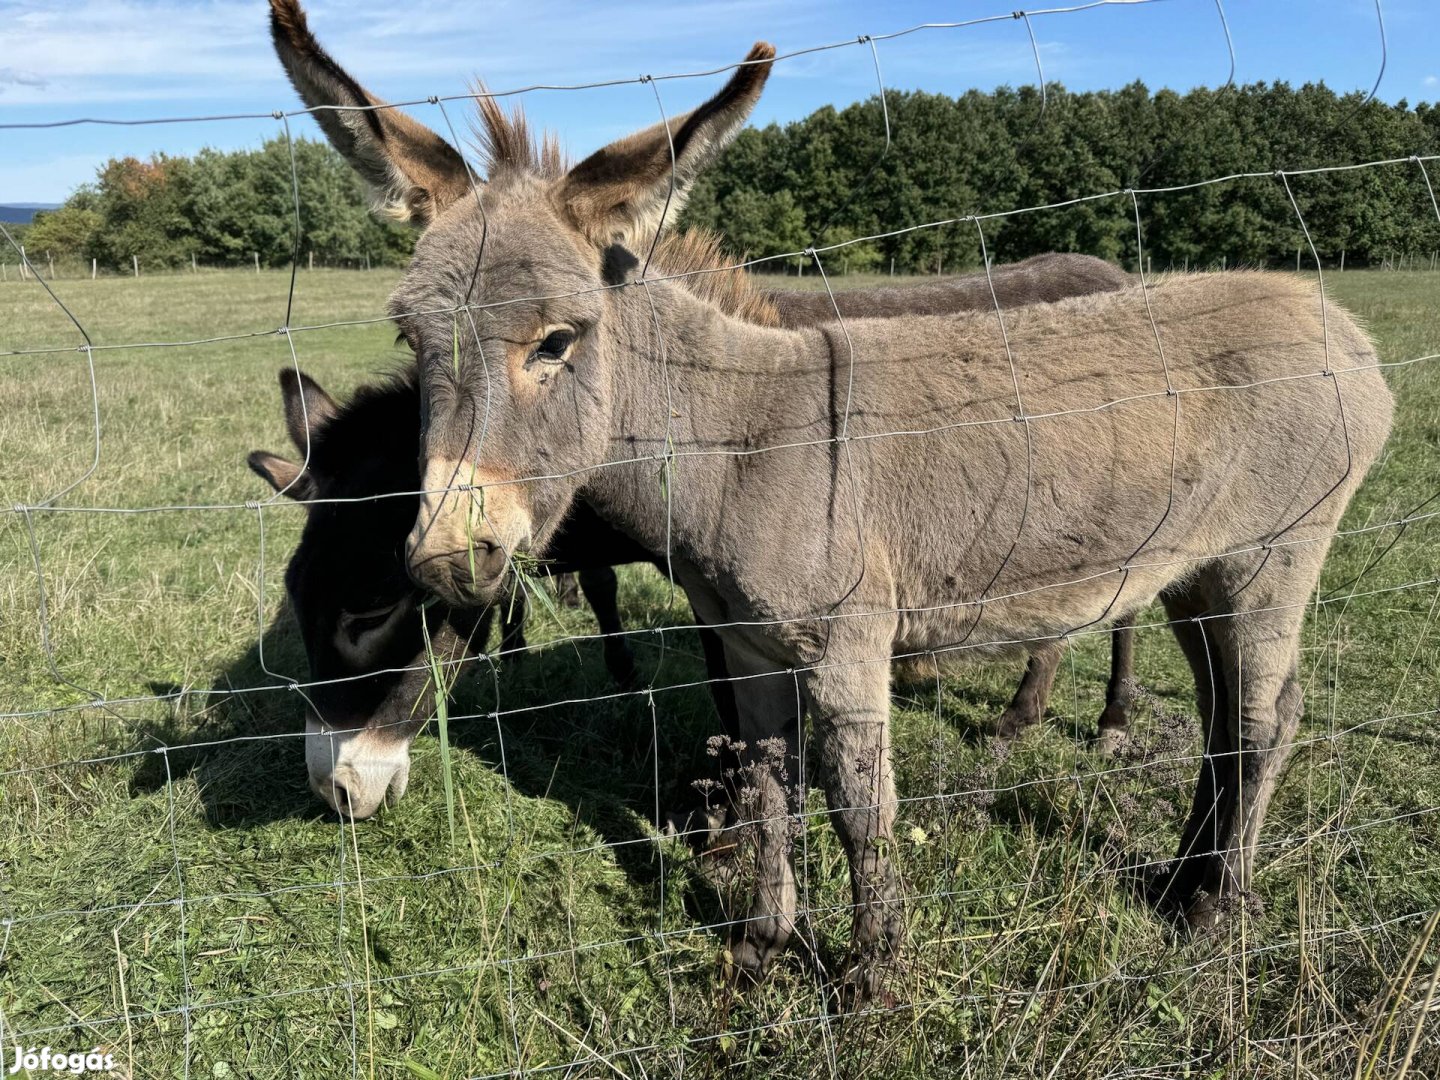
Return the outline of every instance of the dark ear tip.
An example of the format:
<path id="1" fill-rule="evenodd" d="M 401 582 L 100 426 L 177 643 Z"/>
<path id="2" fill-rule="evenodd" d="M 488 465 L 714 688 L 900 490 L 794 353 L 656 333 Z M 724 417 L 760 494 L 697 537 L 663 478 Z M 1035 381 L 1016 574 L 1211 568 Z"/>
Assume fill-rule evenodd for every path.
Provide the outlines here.
<path id="1" fill-rule="evenodd" d="M 305 14 L 297 0 L 270 0 L 271 15 L 273 23 L 283 28 L 288 32 L 298 28 L 304 29 L 306 19 Z"/>
<path id="2" fill-rule="evenodd" d="M 288 391 L 299 385 L 294 367 L 285 367 L 278 370 L 278 380 L 282 390 Z"/>
<path id="3" fill-rule="evenodd" d="M 268 478 L 264 466 L 266 458 L 270 456 L 267 452 L 259 450 L 254 450 L 249 453 L 246 458 L 247 466 L 254 472 L 264 478 Z"/>
<path id="4" fill-rule="evenodd" d="M 270 0 L 272 37 L 277 44 L 283 43 L 300 54 L 313 53 L 319 50 L 309 29 L 306 13 L 297 0 Z"/>

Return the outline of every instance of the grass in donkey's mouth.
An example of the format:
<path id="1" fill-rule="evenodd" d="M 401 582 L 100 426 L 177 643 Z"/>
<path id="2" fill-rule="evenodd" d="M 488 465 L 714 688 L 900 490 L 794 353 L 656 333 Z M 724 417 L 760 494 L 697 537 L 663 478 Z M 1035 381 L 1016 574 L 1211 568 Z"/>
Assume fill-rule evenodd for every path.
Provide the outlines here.
<path id="1" fill-rule="evenodd" d="M 456 822 L 452 753 L 449 726 L 449 705 L 451 690 L 461 671 L 459 664 L 447 663 L 434 649 L 429 623 L 433 601 L 428 601 L 421 607 L 421 623 L 424 636 L 426 662 L 429 668 L 440 753 L 440 764 L 443 793 L 452 842 L 455 836 Z"/>
<path id="2" fill-rule="evenodd" d="M 545 584 L 550 575 L 546 570 L 546 561 L 528 552 L 521 551 L 511 555 L 509 561 L 515 585 L 508 598 L 513 616 L 516 604 L 524 604 L 527 611 L 543 611 L 548 621 L 552 624 L 558 619 L 558 612 L 552 592 Z"/>

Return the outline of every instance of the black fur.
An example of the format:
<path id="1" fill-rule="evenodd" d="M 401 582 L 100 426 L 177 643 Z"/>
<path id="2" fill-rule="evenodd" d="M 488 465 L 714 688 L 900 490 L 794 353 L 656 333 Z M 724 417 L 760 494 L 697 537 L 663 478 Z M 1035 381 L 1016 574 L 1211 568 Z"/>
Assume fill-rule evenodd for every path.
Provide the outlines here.
<path id="1" fill-rule="evenodd" d="M 625 285 L 630 279 L 630 275 L 639 265 L 639 259 L 623 245 L 617 243 L 609 245 L 604 251 L 602 265 L 602 276 L 605 283 L 611 286 Z"/>

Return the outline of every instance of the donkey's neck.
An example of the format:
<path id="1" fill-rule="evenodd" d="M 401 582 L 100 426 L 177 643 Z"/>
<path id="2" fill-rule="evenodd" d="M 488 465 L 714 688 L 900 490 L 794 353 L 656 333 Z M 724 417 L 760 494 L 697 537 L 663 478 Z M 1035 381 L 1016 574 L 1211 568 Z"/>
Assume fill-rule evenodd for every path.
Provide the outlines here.
<path id="1" fill-rule="evenodd" d="M 609 461 L 618 463 L 594 471 L 582 493 L 607 519 L 657 553 L 671 552 L 699 562 L 724 553 L 723 527 L 756 471 L 764 471 L 766 454 L 754 452 L 788 438 L 798 442 L 811 437 L 803 420 L 798 428 L 782 432 L 779 419 L 789 412 L 800 419 L 816 412 L 808 383 L 814 375 L 802 361 L 803 333 L 762 327 L 729 316 L 671 283 L 626 290 L 620 319 L 616 321 L 611 391 L 613 404 Z"/>

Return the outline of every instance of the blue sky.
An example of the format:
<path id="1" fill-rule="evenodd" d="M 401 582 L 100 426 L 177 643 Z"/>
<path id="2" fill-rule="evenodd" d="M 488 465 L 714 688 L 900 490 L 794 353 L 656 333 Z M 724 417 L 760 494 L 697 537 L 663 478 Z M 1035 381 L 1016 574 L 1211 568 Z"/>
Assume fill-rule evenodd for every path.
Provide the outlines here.
<path id="1" fill-rule="evenodd" d="M 497 90 L 539 83 L 575 83 L 714 67 L 738 60 L 755 39 L 771 40 L 783 51 L 899 30 L 918 24 L 1008 14 L 1014 0 L 870 3 L 853 0 L 722 0 L 690 3 L 534 0 L 317 0 L 309 5 L 312 28 L 340 62 L 378 95 L 394 101 L 463 93 L 477 75 Z M 300 106 L 270 50 L 264 0 L 0 0 L 0 124 L 45 122 L 85 117 L 126 120 L 294 109 Z M 1160 0 L 1152 2 L 1032 18 L 1046 78 L 1076 90 L 1118 87 L 1138 78 L 1153 88 L 1222 84 L 1231 69 L 1216 0 Z M 1336 89 L 1371 88 L 1381 68 L 1381 47 L 1375 0 L 1223 0 L 1235 46 L 1237 80 L 1323 81 Z M 0 129 L 0 203 L 61 200 L 110 156 L 252 146 L 282 129 L 266 119 L 114 127 L 88 124 L 47 130 Z M 948 92 L 1037 82 L 1034 56 L 1024 22 L 1008 19 L 982 26 L 926 30 L 876 45 L 886 87 Z M 827 103 L 841 106 L 876 92 L 874 63 L 868 46 L 854 45 L 790 59 L 777 66 L 754 119 L 760 123 L 798 118 Z M 559 131 L 577 156 L 659 116 L 652 89 L 635 84 L 580 92 L 532 92 L 521 97 L 532 118 Z M 1440 0 L 1382 0 L 1389 52 L 1379 96 L 1388 101 L 1440 99 Z M 714 90 L 719 77 L 659 83 L 665 110 L 681 112 Z M 413 111 L 429 124 L 444 126 L 437 109 L 425 105 Z M 319 132 L 307 116 L 292 122 L 296 134 Z"/>

